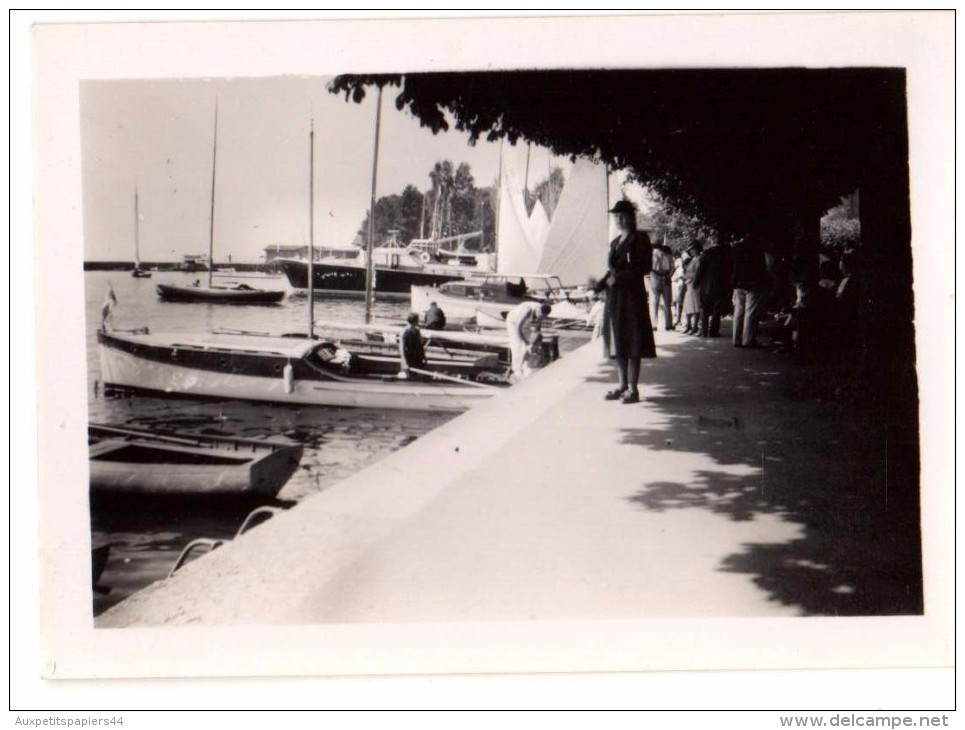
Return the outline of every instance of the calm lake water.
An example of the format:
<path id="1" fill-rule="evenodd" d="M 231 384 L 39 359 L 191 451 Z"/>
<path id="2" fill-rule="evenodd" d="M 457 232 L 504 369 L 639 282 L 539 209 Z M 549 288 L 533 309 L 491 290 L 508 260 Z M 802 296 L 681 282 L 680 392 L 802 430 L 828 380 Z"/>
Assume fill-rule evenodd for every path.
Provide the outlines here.
<path id="1" fill-rule="evenodd" d="M 306 446 L 300 467 L 273 503 L 286 508 L 324 489 L 451 419 L 456 414 L 270 405 L 235 401 L 201 401 L 183 398 L 105 398 L 102 394 L 96 339 L 102 305 L 110 282 L 117 300 L 112 319 L 114 329 L 128 329 L 145 326 L 157 331 L 207 331 L 220 327 L 270 333 L 307 331 L 308 298 L 290 293 L 280 306 L 260 307 L 167 303 L 157 300 L 154 287 L 158 283 L 187 284 L 206 275 L 174 272 L 155 272 L 151 279 L 135 279 L 127 272 L 86 272 L 87 353 L 90 421 L 103 423 L 139 426 L 160 424 L 193 433 L 214 433 L 247 437 L 287 436 Z M 112 543 L 110 558 L 93 598 L 95 615 L 155 581 L 165 577 L 185 545 L 199 537 L 230 539 L 254 505 L 184 499 L 176 501 L 136 500 L 99 500 L 90 506 L 93 545 Z M 364 321 L 364 303 L 358 299 L 315 300 L 315 319 L 347 323 Z M 374 317 L 401 323 L 408 310 L 407 301 L 375 301 Z M 258 281 L 244 280 L 260 288 L 289 288 L 283 278 Z"/>

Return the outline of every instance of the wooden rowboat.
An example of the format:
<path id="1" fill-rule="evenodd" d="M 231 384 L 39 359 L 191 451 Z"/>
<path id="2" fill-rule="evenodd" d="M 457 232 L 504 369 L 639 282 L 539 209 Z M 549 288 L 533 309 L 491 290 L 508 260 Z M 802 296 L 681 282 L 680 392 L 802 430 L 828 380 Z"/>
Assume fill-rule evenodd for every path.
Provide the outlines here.
<path id="1" fill-rule="evenodd" d="M 304 447 L 292 442 L 178 433 L 165 433 L 146 429 L 89 424 L 90 487 L 92 494 L 197 495 L 208 494 L 274 497 L 298 467 Z"/>

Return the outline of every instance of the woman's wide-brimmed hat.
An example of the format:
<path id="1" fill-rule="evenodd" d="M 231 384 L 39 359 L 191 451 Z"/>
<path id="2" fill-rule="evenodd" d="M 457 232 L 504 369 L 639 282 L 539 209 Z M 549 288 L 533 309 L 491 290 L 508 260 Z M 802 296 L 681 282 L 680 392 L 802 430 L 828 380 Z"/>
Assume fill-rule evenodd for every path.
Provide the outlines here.
<path id="1" fill-rule="evenodd" d="M 625 199 L 621 199 L 615 203 L 612 209 L 609 210 L 610 213 L 624 213 L 635 214 L 635 210 L 631 202 Z"/>

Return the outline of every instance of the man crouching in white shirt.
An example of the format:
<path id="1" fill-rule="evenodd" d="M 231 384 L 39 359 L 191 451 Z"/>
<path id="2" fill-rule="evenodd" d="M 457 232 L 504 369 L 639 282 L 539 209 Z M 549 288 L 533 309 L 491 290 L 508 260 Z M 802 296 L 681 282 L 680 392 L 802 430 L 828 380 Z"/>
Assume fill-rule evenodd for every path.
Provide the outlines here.
<path id="1" fill-rule="evenodd" d="M 545 302 L 526 301 L 521 303 L 508 313 L 506 319 L 506 325 L 511 355 L 512 378 L 514 382 L 523 378 L 526 373 L 525 363 L 526 357 L 538 336 L 542 321 L 550 312 L 552 308 L 550 304 Z M 529 338 L 526 334 L 529 329 Z"/>

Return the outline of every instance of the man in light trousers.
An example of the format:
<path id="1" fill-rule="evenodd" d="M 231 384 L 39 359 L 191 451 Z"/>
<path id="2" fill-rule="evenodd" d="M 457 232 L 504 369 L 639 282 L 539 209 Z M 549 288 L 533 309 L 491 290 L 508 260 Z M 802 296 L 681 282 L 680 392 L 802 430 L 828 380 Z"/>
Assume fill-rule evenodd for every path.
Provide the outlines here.
<path id="1" fill-rule="evenodd" d="M 674 329 L 672 305 L 672 284 L 671 279 L 674 267 L 673 253 L 670 248 L 663 244 L 655 244 L 653 247 L 652 270 L 650 275 L 651 319 L 655 331 L 658 320 L 658 314 L 662 301 L 664 308 L 664 330 L 669 331 Z"/>
<path id="2" fill-rule="evenodd" d="M 733 343 L 735 347 L 750 348 L 757 347 L 756 336 L 759 319 L 759 311 L 766 286 L 766 266 L 764 251 L 754 239 L 743 239 L 734 242 L 732 250 L 734 266 L 733 271 Z"/>

